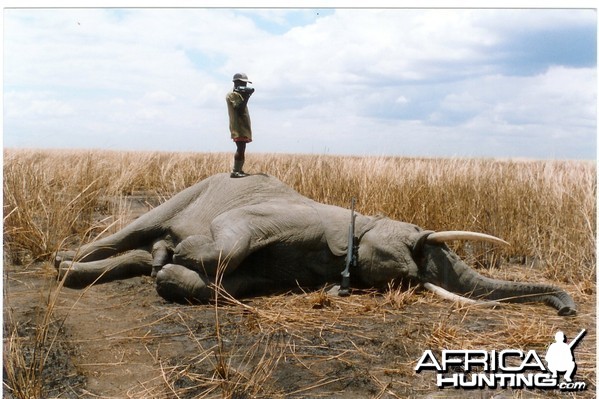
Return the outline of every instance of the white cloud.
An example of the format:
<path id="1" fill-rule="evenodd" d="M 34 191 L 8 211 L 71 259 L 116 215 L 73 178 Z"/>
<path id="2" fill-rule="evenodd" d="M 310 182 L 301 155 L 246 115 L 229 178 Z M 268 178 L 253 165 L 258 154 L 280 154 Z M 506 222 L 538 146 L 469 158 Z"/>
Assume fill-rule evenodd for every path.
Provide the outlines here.
<path id="1" fill-rule="evenodd" d="M 44 117 L 60 118 L 74 114 L 74 108 L 66 102 L 51 98 L 50 96 L 42 93 L 22 93 L 8 92 L 5 96 L 5 101 L 6 107 L 4 111 L 5 118 L 25 118 L 34 119 Z"/>
<path id="2" fill-rule="evenodd" d="M 410 102 L 410 100 L 404 96 L 402 95 L 398 97 L 397 97 L 395 101 L 396 103 L 401 104 L 406 104 Z"/>
<path id="3" fill-rule="evenodd" d="M 144 99 L 153 104 L 160 105 L 172 104 L 176 99 L 176 97 L 169 93 L 164 91 L 156 91 L 145 94 Z"/>
<path id="4" fill-rule="evenodd" d="M 27 135 L 41 130 L 54 146 L 109 146 L 113 148 L 135 148 L 210 151 L 230 151 L 224 96 L 231 86 L 232 73 L 247 72 L 257 88 L 249 106 L 257 138 L 251 146 L 255 151 L 370 153 L 425 155 L 488 155 L 507 156 L 524 150 L 504 141 L 519 136 L 539 145 L 549 137 L 557 138 L 547 156 L 589 157 L 596 142 L 596 66 L 580 67 L 553 65 L 544 59 L 539 72 L 511 74 L 519 60 L 500 46 L 536 30 L 593 25 L 597 21 L 593 12 L 558 10 L 337 10 L 315 17 L 313 10 L 162 9 L 84 9 L 26 10 L 10 9 L 5 11 L 5 144 L 10 146 L 46 144 Z M 583 148 L 559 155 L 560 139 L 577 136 Z"/>
<path id="5" fill-rule="evenodd" d="M 596 73 L 594 69 L 555 67 L 540 75 L 525 77 L 496 75 L 478 79 L 456 87 L 457 91 L 446 96 L 442 102 L 441 109 L 450 113 L 468 109 L 479 120 L 483 119 L 504 124 L 524 126 L 533 125 L 547 125 L 568 130 L 574 127 L 580 127 L 586 124 L 585 128 L 593 128 L 596 116 L 594 107 L 596 96 L 595 86 L 589 88 L 589 82 L 594 81 Z"/>

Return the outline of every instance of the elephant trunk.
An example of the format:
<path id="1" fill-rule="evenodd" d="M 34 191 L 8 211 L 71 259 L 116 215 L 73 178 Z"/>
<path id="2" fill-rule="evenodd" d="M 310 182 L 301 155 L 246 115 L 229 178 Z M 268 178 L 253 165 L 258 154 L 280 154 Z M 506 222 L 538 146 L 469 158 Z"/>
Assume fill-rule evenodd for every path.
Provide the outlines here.
<path id="1" fill-rule="evenodd" d="M 513 302 L 543 302 L 557 309 L 560 316 L 576 315 L 576 308 L 573 299 L 565 292 L 559 288 L 548 285 L 507 281 L 489 278 L 481 275 L 467 265 L 444 245 L 427 245 L 421 269 L 421 281 L 437 284 L 448 291 L 458 294 L 479 299 Z"/>

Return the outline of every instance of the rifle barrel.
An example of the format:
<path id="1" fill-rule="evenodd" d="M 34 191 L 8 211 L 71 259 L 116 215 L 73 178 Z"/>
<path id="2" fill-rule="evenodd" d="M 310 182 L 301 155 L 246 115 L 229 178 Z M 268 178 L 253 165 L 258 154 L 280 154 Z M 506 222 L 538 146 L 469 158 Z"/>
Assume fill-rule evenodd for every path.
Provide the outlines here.
<path id="1" fill-rule="evenodd" d="M 586 331 L 586 329 L 582 329 L 582 331 L 572 340 L 568 344 L 569 348 L 571 348 L 576 345 L 581 338 L 585 335 Z"/>
<path id="2" fill-rule="evenodd" d="M 349 226 L 348 239 L 348 244 L 345 269 L 341 272 L 342 279 L 340 288 L 339 293 L 340 296 L 349 296 L 350 271 L 350 267 L 354 256 L 355 247 L 354 249 L 355 223 L 355 216 L 354 212 L 355 202 L 356 201 L 355 197 L 352 197 L 351 206 L 351 217 Z"/>

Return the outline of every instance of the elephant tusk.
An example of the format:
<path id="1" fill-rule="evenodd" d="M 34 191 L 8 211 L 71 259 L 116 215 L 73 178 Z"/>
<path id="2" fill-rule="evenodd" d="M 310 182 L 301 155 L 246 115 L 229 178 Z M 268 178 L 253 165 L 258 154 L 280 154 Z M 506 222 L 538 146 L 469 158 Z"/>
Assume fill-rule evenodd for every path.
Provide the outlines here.
<path id="1" fill-rule="evenodd" d="M 423 286 L 428 290 L 444 299 L 452 301 L 466 305 L 471 305 L 489 307 L 493 307 L 498 306 L 501 304 L 495 301 L 477 300 L 472 299 L 461 296 L 453 293 L 431 283 L 424 283 Z"/>
<path id="2" fill-rule="evenodd" d="M 427 238 L 427 242 L 432 243 L 443 243 L 447 241 L 456 240 L 470 240 L 491 242 L 496 244 L 509 246 L 509 243 L 497 237 L 482 233 L 466 231 L 443 231 L 441 232 L 437 232 L 430 234 Z"/>

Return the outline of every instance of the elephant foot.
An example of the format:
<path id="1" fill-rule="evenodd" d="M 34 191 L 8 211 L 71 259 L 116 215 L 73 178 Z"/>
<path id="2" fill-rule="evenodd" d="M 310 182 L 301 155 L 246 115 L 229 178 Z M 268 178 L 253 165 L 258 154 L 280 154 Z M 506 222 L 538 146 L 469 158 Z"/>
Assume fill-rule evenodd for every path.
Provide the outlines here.
<path id="1" fill-rule="evenodd" d="M 82 288 L 95 283 L 100 283 L 142 275 L 150 275 L 152 268 L 152 257 L 149 252 L 142 250 L 135 250 L 120 256 L 91 262 L 75 262 L 71 260 L 61 261 L 58 267 L 58 278 L 64 281 L 65 286 L 71 288 Z"/>
<path id="2" fill-rule="evenodd" d="M 55 256 L 54 259 L 54 268 L 59 269 L 62 262 L 68 261 L 72 261 L 74 259 L 76 252 L 74 251 L 58 251 Z"/>
<path id="3" fill-rule="evenodd" d="M 156 290 L 160 296 L 169 301 L 181 303 L 196 302 L 200 302 L 204 303 L 213 298 L 214 292 L 207 283 L 198 273 L 183 266 L 172 264 L 167 264 L 158 271 L 156 277 Z"/>
<path id="4" fill-rule="evenodd" d="M 558 315 L 561 316 L 575 316 L 577 313 L 576 309 L 572 308 L 568 306 L 565 306 L 560 309 L 559 308 Z"/>

